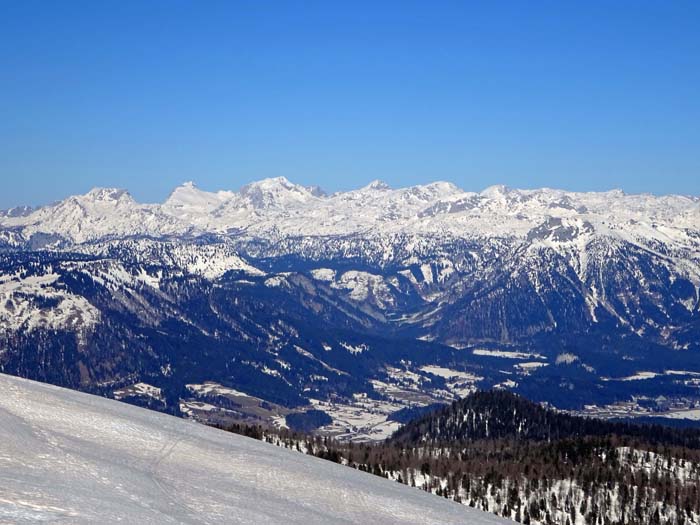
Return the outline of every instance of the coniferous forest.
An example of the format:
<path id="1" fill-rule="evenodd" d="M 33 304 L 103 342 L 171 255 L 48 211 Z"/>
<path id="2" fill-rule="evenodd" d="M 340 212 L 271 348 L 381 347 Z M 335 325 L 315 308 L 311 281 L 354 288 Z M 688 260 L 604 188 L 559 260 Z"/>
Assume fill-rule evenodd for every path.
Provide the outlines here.
<path id="1" fill-rule="evenodd" d="M 410 421 L 385 442 L 375 443 L 337 442 L 327 437 L 241 425 L 229 426 L 228 430 L 384 477 L 526 524 L 580 525 L 585 524 L 700 524 L 700 430 L 603 421 L 573 416 L 547 409 L 506 391 L 479 392 Z"/>

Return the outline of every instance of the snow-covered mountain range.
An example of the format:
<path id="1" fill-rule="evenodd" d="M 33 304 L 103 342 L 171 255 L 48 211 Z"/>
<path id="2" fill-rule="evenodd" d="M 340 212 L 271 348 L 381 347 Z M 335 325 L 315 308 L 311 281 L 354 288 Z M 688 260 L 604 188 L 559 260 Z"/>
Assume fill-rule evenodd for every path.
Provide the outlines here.
<path id="1" fill-rule="evenodd" d="M 5 371 L 106 393 L 154 391 L 131 386 L 143 383 L 162 390 L 162 399 L 140 394 L 143 403 L 203 417 L 200 385 L 210 382 L 279 406 L 255 417 L 281 422 L 293 407 L 321 407 L 334 421 L 328 432 L 384 436 L 392 413 L 403 406 L 451 399 L 475 388 L 497 385 L 564 408 L 642 414 L 692 409 L 699 402 L 700 300 L 700 198 L 683 196 L 628 195 L 618 190 L 601 193 L 577 193 L 551 189 L 518 190 L 496 185 L 476 194 L 442 182 L 393 190 L 378 180 L 358 190 L 329 194 L 278 178 L 251 183 L 237 191 L 205 192 L 189 182 L 175 189 L 163 204 L 139 204 L 124 190 L 98 189 L 38 209 L 16 208 L 0 215 L 0 365 Z M 383 417 L 352 424 L 349 413 L 364 402 Z"/>
<path id="2" fill-rule="evenodd" d="M 116 236 L 244 233 L 253 236 L 303 236 L 308 237 L 365 235 L 380 236 L 403 235 L 438 235 L 467 239 L 501 237 L 527 238 L 529 234 L 552 244 L 578 241 L 583 244 L 593 236 L 606 236 L 644 245 L 654 241 L 694 247 L 697 238 L 692 235 L 700 221 L 700 198 L 681 196 L 628 195 L 619 190 L 600 193 L 577 193 L 550 189 L 518 190 L 496 185 L 477 193 L 464 191 L 447 181 L 393 190 L 382 181 L 375 181 L 360 189 L 328 195 L 317 188 L 308 188 L 279 177 L 249 184 L 237 191 L 206 192 L 188 182 L 176 188 L 163 204 L 142 204 L 135 201 L 126 190 L 97 188 L 84 195 L 70 197 L 58 203 L 36 209 L 18 208 L 3 213 L 1 224 L 6 229 L 20 232 L 25 241 L 39 233 L 59 236 L 64 242 L 80 243 Z"/>

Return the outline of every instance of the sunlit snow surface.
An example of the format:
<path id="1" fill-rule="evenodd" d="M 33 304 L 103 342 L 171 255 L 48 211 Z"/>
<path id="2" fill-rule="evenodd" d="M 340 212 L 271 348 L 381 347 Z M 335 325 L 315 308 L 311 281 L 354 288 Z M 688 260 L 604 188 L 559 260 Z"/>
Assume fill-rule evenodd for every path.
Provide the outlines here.
<path id="1" fill-rule="evenodd" d="M 493 524 L 510 522 L 402 485 L 332 463 L 180 419 L 93 396 L 0 374 L 0 523 L 124 523 L 135 524 L 166 523 L 278 523 L 361 524 L 378 523 Z"/>

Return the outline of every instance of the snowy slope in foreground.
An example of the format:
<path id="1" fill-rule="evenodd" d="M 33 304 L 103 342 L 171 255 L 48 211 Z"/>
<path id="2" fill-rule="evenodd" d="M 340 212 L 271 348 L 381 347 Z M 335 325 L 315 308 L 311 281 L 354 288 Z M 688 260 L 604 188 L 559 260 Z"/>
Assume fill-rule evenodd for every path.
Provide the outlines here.
<path id="1" fill-rule="evenodd" d="M 492 524 L 509 522 L 402 485 L 335 464 L 161 414 L 93 396 L 0 374 L 0 523 L 140 523 L 447 523 Z"/>

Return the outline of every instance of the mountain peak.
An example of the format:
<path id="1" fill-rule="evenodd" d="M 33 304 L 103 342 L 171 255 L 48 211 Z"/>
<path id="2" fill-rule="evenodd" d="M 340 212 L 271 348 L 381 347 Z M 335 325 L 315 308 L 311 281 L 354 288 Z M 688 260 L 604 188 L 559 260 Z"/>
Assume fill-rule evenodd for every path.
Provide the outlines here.
<path id="1" fill-rule="evenodd" d="M 622 189 L 618 188 L 614 188 L 604 193 L 607 195 L 611 197 L 618 197 L 618 198 L 627 196 L 626 195 L 626 194 Z"/>
<path id="2" fill-rule="evenodd" d="M 30 206 L 18 206 L 5 210 L 0 210 L 0 217 L 11 217 L 9 218 L 25 217 L 31 214 L 35 209 Z"/>
<path id="3" fill-rule="evenodd" d="M 242 187 L 240 191 L 240 195 L 247 199 L 254 208 L 264 208 L 283 207 L 310 201 L 316 198 L 312 192 L 306 187 L 292 183 L 281 175 L 280 177 L 268 178 L 248 184 Z"/>
<path id="4" fill-rule="evenodd" d="M 496 184 L 498 185 L 493 185 L 486 188 L 480 192 L 480 195 L 487 198 L 495 199 L 502 198 L 512 191 L 508 186 L 501 184 Z"/>
<path id="5" fill-rule="evenodd" d="M 90 190 L 84 197 L 95 202 L 110 202 L 127 201 L 134 202 L 133 198 L 127 190 L 116 188 L 107 188 L 97 187 Z"/>
<path id="6" fill-rule="evenodd" d="M 243 193 L 255 188 L 268 189 L 280 188 L 291 189 L 299 186 L 291 182 L 285 176 L 280 176 L 276 177 L 270 177 L 249 183 L 242 187 L 240 192 Z"/>
<path id="7" fill-rule="evenodd" d="M 391 188 L 387 183 L 381 180 L 377 179 L 371 182 L 367 185 L 362 188 L 362 190 L 373 190 L 377 191 L 390 190 Z"/>
<path id="8" fill-rule="evenodd" d="M 227 191 L 209 192 L 199 189 L 195 183 L 191 181 L 187 181 L 174 189 L 165 202 L 165 206 L 179 208 L 198 208 L 202 211 L 210 211 L 235 195 L 233 192 Z"/>

